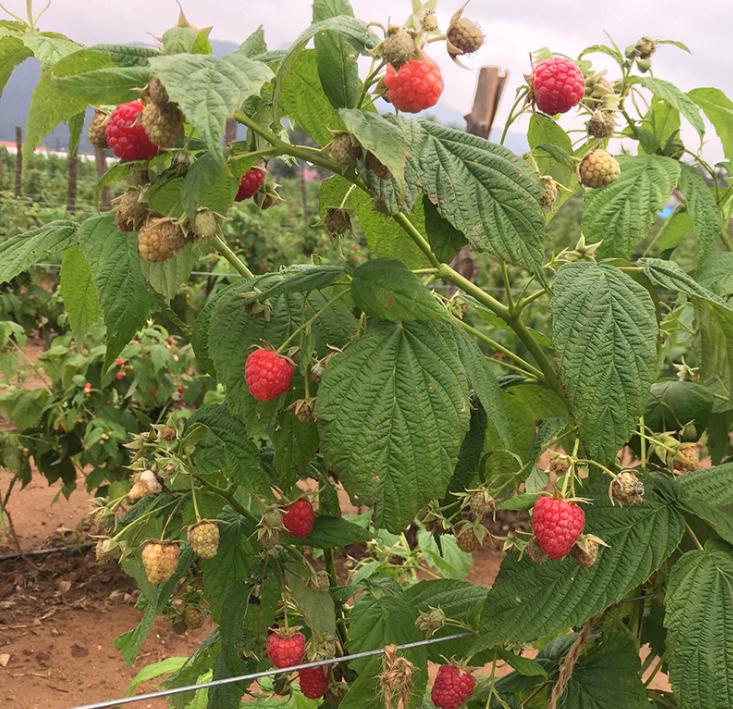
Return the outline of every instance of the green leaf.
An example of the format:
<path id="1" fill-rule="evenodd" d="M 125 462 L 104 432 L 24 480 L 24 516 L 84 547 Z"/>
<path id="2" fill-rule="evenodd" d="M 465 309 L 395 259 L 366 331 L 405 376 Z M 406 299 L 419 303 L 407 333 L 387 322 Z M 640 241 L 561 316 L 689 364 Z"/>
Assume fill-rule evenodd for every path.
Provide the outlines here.
<path id="1" fill-rule="evenodd" d="M 733 463 L 727 463 L 722 465 L 700 470 L 679 479 L 676 484 L 688 495 L 704 499 L 709 503 L 722 508 L 733 505 Z"/>
<path id="2" fill-rule="evenodd" d="M 296 125 L 303 129 L 318 145 L 325 146 L 332 141 L 333 131 L 344 130 L 342 121 L 324 93 L 318 75 L 316 50 L 303 50 L 298 61 L 284 78 L 280 96 L 282 109 Z"/>
<path id="3" fill-rule="evenodd" d="M 585 195 L 585 208 L 582 220 L 582 229 L 589 243 L 603 240 L 598 255 L 625 257 L 629 256 L 634 245 L 645 237 L 655 218 L 656 212 L 664 206 L 677 183 L 680 173 L 680 163 L 672 158 L 655 155 L 620 156 L 618 160 L 622 172 L 617 180 L 606 187 L 587 191 Z"/>
<path id="4" fill-rule="evenodd" d="M 101 317 L 100 303 L 95 286 L 93 282 L 91 270 L 81 249 L 75 245 L 64 252 L 60 273 L 60 293 L 64 300 L 64 307 L 69 317 L 69 322 L 74 333 L 77 338 L 83 338 L 89 331 L 93 325 L 100 321 Z"/>
<path id="5" fill-rule="evenodd" d="M 146 67 L 116 67 L 104 68 L 63 77 L 54 78 L 53 82 L 55 87 L 60 90 L 71 94 L 80 100 L 92 105 L 109 104 L 120 104 L 140 97 L 140 91 L 148 82 L 150 75 L 150 70 Z"/>
<path id="6" fill-rule="evenodd" d="M 37 60 L 41 63 L 42 69 L 46 70 L 51 68 L 59 61 L 63 58 L 83 48 L 65 36 L 53 33 L 39 32 L 26 32 L 22 38 L 23 43 L 30 49 Z"/>
<path id="7" fill-rule="evenodd" d="M 520 656 L 508 651 L 502 650 L 497 651 L 497 658 L 502 660 L 508 664 L 520 675 L 528 677 L 547 677 L 547 673 L 543 666 L 536 660 Z"/>
<path id="8" fill-rule="evenodd" d="M 359 97 L 359 81 L 357 61 L 359 47 L 338 32 L 326 31 L 315 35 L 314 44 L 317 56 L 318 74 L 325 93 L 332 105 L 337 108 L 355 106 Z M 348 0 L 313 0 L 313 23 L 317 23 L 336 16 L 353 16 L 353 10 Z"/>
<path id="9" fill-rule="evenodd" d="M 703 111 L 715 129 L 721 141 L 724 153 L 728 160 L 733 161 L 733 102 L 718 88 L 698 88 L 689 92 L 689 96 Z"/>
<path id="10" fill-rule="evenodd" d="M 237 52 L 251 58 L 256 58 L 261 55 L 267 53 L 267 48 L 263 26 L 260 25 L 255 31 L 251 33 L 239 47 Z"/>
<path id="11" fill-rule="evenodd" d="M 499 503 L 496 507 L 499 510 L 525 511 L 532 509 L 539 496 L 539 493 L 521 493 L 508 498 Z"/>
<path id="12" fill-rule="evenodd" d="M 586 519 L 585 532 L 599 536 L 610 546 L 600 548 L 598 561 L 588 569 L 579 568 L 571 558 L 537 565 L 527 558 L 508 557 L 503 560 L 500 572 L 487 597 L 482 618 L 481 634 L 473 649 L 474 653 L 501 644 L 530 641 L 555 635 L 570 627 L 577 627 L 636 588 L 656 570 L 678 545 L 683 531 L 683 518 L 676 508 L 653 490 L 648 490 L 644 504 L 624 507 L 613 506 L 607 494 L 607 484 L 604 480 L 590 487 L 584 487 L 582 495 L 593 499 L 593 503 L 585 508 Z M 548 598 L 558 600 L 548 604 Z"/>
<path id="13" fill-rule="evenodd" d="M 188 659 L 187 657 L 170 657 L 145 666 L 135 675 L 127 689 L 127 695 L 131 695 L 139 685 L 148 682 L 161 676 L 171 674 L 178 671 L 184 666 Z"/>
<path id="14" fill-rule="evenodd" d="M 317 427 L 312 423 L 301 422 L 292 411 L 286 411 L 279 417 L 278 425 L 272 435 L 272 439 L 274 451 L 273 466 L 282 487 L 291 487 L 298 478 L 307 476 L 308 466 L 318 449 L 319 440 Z"/>
<path id="15" fill-rule="evenodd" d="M 707 523 L 719 536 L 722 539 L 730 544 L 733 544 L 733 518 L 729 512 L 722 510 L 705 499 L 701 497 L 693 495 L 686 495 L 681 498 L 680 505 L 684 510 Z"/>
<path id="16" fill-rule="evenodd" d="M 0 283 L 8 282 L 37 262 L 62 251 L 72 244 L 75 238 L 77 226 L 74 222 L 63 220 L 57 220 L 36 229 L 4 239 L 0 243 Z"/>
<path id="17" fill-rule="evenodd" d="M 539 203 L 542 191 L 538 177 L 526 163 L 505 148 L 464 132 L 444 127 L 429 121 L 404 121 L 400 124 L 406 134 L 412 158 L 419 166 L 416 176 L 417 183 L 443 217 L 464 234 L 472 246 L 479 251 L 487 251 L 509 262 L 525 265 L 536 271 L 542 264 L 545 218 Z"/>
<path id="18" fill-rule="evenodd" d="M 22 41 L 16 37 L 6 36 L 0 38 L 0 97 L 15 67 L 33 54 Z"/>
<path id="19" fill-rule="evenodd" d="M 131 45 L 109 44 L 96 44 L 88 47 L 88 49 L 108 55 L 117 66 L 123 67 L 146 66 L 149 58 L 159 55 L 159 51 L 157 48 L 148 46 L 135 44 Z"/>
<path id="20" fill-rule="evenodd" d="M 656 243 L 660 253 L 676 248 L 692 232 L 693 226 L 691 218 L 686 209 L 676 209 L 672 215 L 665 220 L 658 234 Z"/>
<path id="21" fill-rule="evenodd" d="M 689 165 L 681 164 L 680 189 L 685 198 L 688 211 L 691 217 L 694 228 L 699 240 L 698 257 L 698 263 L 702 263 L 715 248 L 722 228 L 720 219 L 720 215 L 712 188 L 708 186 L 698 171 Z"/>
<path id="22" fill-rule="evenodd" d="M 641 127 L 647 133 L 653 136 L 654 140 L 654 144 L 650 150 L 645 150 L 645 152 L 653 153 L 667 145 L 668 141 L 678 134 L 680 129 L 680 122 L 679 111 L 668 102 L 655 98 L 642 121 Z"/>
<path id="23" fill-rule="evenodd" d="M 215 368 L 209 352 L 208 339 L 211 316 L 218 300 L 226 291 L 241 287 L 241 279 L 237 278 L 237 282 L 231 284 L 213 291 L 209 297 L 195 320 L 191 337 L 191 343 L 199 368 L 204 372 L 212 376 L 216 376 Z"/>
<path id="24" fill-rule="evenodd" d="M 333 517 L 318 515 L 315 519 L 314 528 L 307 538 L 298 538 L 285 534 L 284 537 L 289 543 L 323 549 L 332 549 L 366 542 L 372 539 L 373 535 L 365 528 L 339 517 Z"/>
<path id="25" fill-rule="evenodd" d="M 378 114 L 365 112 L 361 110 L 342 108 L 338 113 L 347 131 L 354 136 L 363 149 L 371 153 L 387 168 L 398 185 L 404 185 L 406 163 L 409 149 L 405 138 L 399 127 Z"/>
<path id="26" fill-rule="evenodd" d="M 698 107 L 693 99 L 670 82 L 650 76 L 644 77 L 630 77 L 629 82 L 640 84 L 649 90 L 658 98 L 665 101 L 679 111 L 681 115 L 687 119 L 701 137 L 705 134 L 705 127 Z"/>
<path id="27" fill-rule="evenodd" d="M 676 262 L 655 258 L 642 258 L 637 262 L 644 268 L 644 272 L 650 280 L 666 289 L 679 293 L 683 293 L 692 298 L 706 300 L 733 311 L 733 306 L 699 283 L 683 270 Z"/>
<path id="28" fill-rule="evenodd" d="M 730 306 L 724 306 L 708 300 L 696 299 L 693 302 L 699 329 L 700 372 L 703 382 L 716 382 L 722 385 L 729 397 L 733 392 L 733 313 Z"/>
<path id="29" fill-rule="evenodd" d="M 113 215 L 91 217 L 81 224 L 78 231 L 79 244 L 91 269 L 93 281 L 97 291 L 107 331 L 105 367 L 109 366 L 124 347 L 146 323 L 152 304 L 140 266 L 136 236 L 121 232 L 116 228 Z"/>
<path id="30" fill-rule="evenodd" d="M 179 104 L 188 121 L 198 132 L 212 155 L 221 161 L 223 157 L 221 141 L 226 120 L 251 96 L 258 95 L 264 84 L 272 78 L 272 72 L 266 65 L 248 58 L 245 53 L 235 52 L 221 59 L 208 55 L 179 54 L 150 58 L 151 70 L 165 86 L 171 100 Z"/>
<path id="31" fill-rule="evenodd" d="M 696 281 L 720 296 L 727 297 L 733 294 L 733 253 L 729 252 L 717 252 L 708 258 L 696 272 Z"/>
<path id="32" fill-rule="evenodd" d="M 415 275 L 402 262 L 392 259 L 377 259 L 368 261 L 354 271 L 351 287 L 352 295 L 355 305 L 372 317 L 388 320 L 448 320 L 450 316 Z"/>
<path id="33" fill-rule="evenodd" d="M 436 208 L 427 197 L 423 196 L 422 203 L 425 220 L 425 232 L 432 250 L 440 261 L 450 263 L 457 254 L 467 243 L 465 236 L 449 222 L 441 217 Z"/>
<path id="34" fill-rule="evenodd" d="M 297 606 L 300 611 L 307 626 L 317 637 L 336 637 L 336 622 L 334 602 L 328 590 L 318 591 L 310 587 L 307 582 L 312 573 L 305 563 L 293 561 L 286 565 L 285 574 L 288 589 L 292 592 Z"/>
<path id="35" fill-rule="evenodd" d="M 233 172 L 230 164 L 221 164 L 216 157 L 207 151 L 195 161 L 187 173 L 181 186 L 180 201 L 189 219 L 193 218 L 198 209 L 205 208 L 220 214 L 226 214 L 232 205 L 238 188 L 241 175 Z M 246 161 L 247 167 L 251 166 L 250 161 Z"/>
<path id="36" fill-rule="evenodd" d="M 650 391 L 650 397 L 645 413 L 645 424 L 651 431 L 656 432 L 681 431 L 686 424 L 691 422 L 695 424 L 698 434 L 705 430 L 715 401 L 713 393 L 706 387 L 696 382 L 675 380 L 659 382 L 653 384 Z"/>
<path id="37" fill-rule="evenodd" d="M 608 265 L 579 262 L 562 266 L 557 274 L 552 301 L 553 339 L 559 361 L 562 379 L 567 390 L 571 408 L 579 424 L 583 443 L 587 446 L 592 457 L 605 461 L 613 460 L 621 446 L 628 440 L 644 410 L 650 386 L 656 374 L 658 330 L 654 305 L 646 289 L 622 272 Z"/>
<path id="38" fill-rule="evenodd" d="M 461 442 L 468 428 L 470 408 L 467 392 L 468 387 L 450 326 L 426 322 L 375 322 L 365 334 L 334 359 L 326 370 L 318 392 L 316 414 L 321 424 L 321 448 L 355 503 L 376 504 L 376 523 L 394 532 L 400 532 L 427 501 L 443 495 L 456 463 Z"/>
<path id="39" fill-rule="evenodd" d="M 715 709 L 733 705 L 733 683 L 730 679 L 730 668 L 733 664 L 733 635 L 729 630 L 733 625 L 733 606 L 731 602 L 733 583 L 733 559 L 729 547 L 721 545 L 707 545 L 704 550 L 691 551 L 682 556 L 672 569 L 667 590 L 665 624 L 668 631 L 666 656 L 671 683 L 680 706 L 701 709 Z"/>
<path id="40" fill-rule="evenodd" d="M 182 284 L 186 283 L 196 261 L 197 256 L 192 245 L 188 245 L 176 253 L 173 257 L 161 262 L 152 262 L 140 257 L 140 268 L 145 278 L 153 290 L 160 294 L 168 301 L 172 300 L 179 292 Z"/>
<path id="41" fill-rule="evenodd" d="M 299 265 L 280 272 L 283 277 L 280 281 L 272 282 L 248 298 L 249 301 L 259 301 L 285 294 L 297 293 L 321 289 L 327 287 L 340 278 L 347 272 L 343 266 L 331 266 Z"/>
<path id="42" fill-rule="evenodd" d="M 573 177 L 574 171 L 572 167 L 550 155 L 545 151 L 538 149 L 540 146 L 549 144 L 558 148 L 569 156 L 573 153 L 572 143 L 568 135 L 553 118 L 540 113 L 533 113 L 531 117 L 527 135 L 528 142 L 533 152 L 540 174 L 552 176 L 560 184 L 567 186 Z"/>

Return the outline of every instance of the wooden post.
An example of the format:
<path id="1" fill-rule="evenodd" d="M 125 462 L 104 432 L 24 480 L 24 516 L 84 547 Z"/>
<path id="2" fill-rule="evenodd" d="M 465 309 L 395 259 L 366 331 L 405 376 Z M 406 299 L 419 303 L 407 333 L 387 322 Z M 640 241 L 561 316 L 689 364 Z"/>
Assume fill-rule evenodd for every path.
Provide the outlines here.
<path id="1" fill-rule="evenodd" d="M 235 142 L 236 138 L 237 124 L 235 120 L 230 118 L 226 119 L 224 140 L 225 144 L 229 144 Z"/>
<path id="2" fill-rule="evenodd" d="M 22 175 L 23 167 L 22 144 L 22 130 L 21 126 L 16 126 L 16 147 L 17 151 L 16 156 L 15 194 L 16 198 L 21 196 L 22 190 Z"/>
<path id="3" fill-rule="evenodd" d="M 97 146 L 95 149 L 95 159 L 97 175 L 99 180 L 107 171 L 105 152 L 103 148 Z M 102 189 L 101 198 L 100 211 L 109 211 L 111 207 L 110 194 L 109 188 L 106 186 Z"/>
<path id="4" fill-rule="evenodd" d="M 68 173 L 67 196 L 67 203 L 66 207 L 69 214 L 74 214 L 76 211 L 77 185 L 78 169 L 78 152 L 76 147 L 69 150 L 68 157 Z"/>

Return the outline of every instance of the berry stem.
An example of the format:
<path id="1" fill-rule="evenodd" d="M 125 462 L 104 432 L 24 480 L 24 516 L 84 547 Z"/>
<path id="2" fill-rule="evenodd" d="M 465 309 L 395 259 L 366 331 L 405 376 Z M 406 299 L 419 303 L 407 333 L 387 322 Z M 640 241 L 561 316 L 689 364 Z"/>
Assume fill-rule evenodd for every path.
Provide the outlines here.
<path id="1" fill-rule="evenodd" d="M 640 436 L 640 458 L 641 468 L 646 471 L 647 468 L 647 443 L 645 439 Z M 644 415 L 640 416 L 639 431 L 645 431 L 645 424 Z"/>
<path id="2" fill-rule="evenodd" d="M 686 530 L 694 544 L 699 550 L 703 550 L 703 546 L 692 528 L 689 523 L 685 521 Z"/>
<path id="3" fill-rule="evenodd" d="M 254 275 L 244 263 L 227 244 L 220 234 L 216 234 L 213 239 L 222 255 L 235 269 L 241 275 L 246 278 L 252 278 Z"/>
<path id="4" fill-rule="evenodd" d="M 331 307 L 351 289 L 346 290 L 342 291 L 325 303 L 323 307 L 318 310 L 314 315 L 303 323 L 291 333 L 281 345 L 277 348 L 276 353 L 281 354 L 289 344 L 298 334 L 310 326 L 323 315 L 323 313 Z"/>
<path id="5" fill-rule="evenodd" d="M 191 495 L 196 522 L 198 523 L 201 520 L 197 501 L 194 480 L 193 474 L 192 476 L 191 474 L 190 479 Z"/>

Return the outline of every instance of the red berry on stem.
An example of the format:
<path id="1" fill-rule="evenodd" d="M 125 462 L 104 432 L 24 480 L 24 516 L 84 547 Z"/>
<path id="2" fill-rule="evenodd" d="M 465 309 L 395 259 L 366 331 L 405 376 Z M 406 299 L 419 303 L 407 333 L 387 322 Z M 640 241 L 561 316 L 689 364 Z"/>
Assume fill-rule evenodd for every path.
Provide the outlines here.
<path id="1" fill-rule="evenodd" d="M 323 697 L 328 687 L 328 674 L 324 667 L 316 667 L 299 670 L 298 673 L 300 684 L 300 689 L 304 696 L 310 699 L 317 699 Z"/>
<path id="2" fill-rule="evenodd" d="M 454 665 L 450 664 L 440 666 L 431 691 L 431 698 L 436 707 L 443 709 L 458 709 L 472 694 L 476 685 L 476 680 L 470 673 Z"/>
<path id="3" fill-rule="evenodd" d="M 289 633 L 276 631 L 268 635 L 267 642 L 267 653 L 274 667 L 283 668 L 299 664 L 303 661 L 305 650 L 305 637 L 301 632 Z"/>
<path id="4" fill-rule="evenodd" d="M 125 378 L 125 373 L 121 371 L 118 371 L 115 376 L 118 381 L 120 381 Z"/>
<path id="5" fill-rule="evenodd" d="M 248 356 L 245 365 L 245 379 L 250 392 L 254 398 L 260 401 L 272 401 L 290 389 L 295 369 L 294 365 L 289 359 L 270 350 L 262 349 L 256 349 Z"/>
<path id="6" fill-rule="evenodd" d="M 576 64 L 571 60 L 560 57 L 553 57 L 538 63 L 535 67 L 531 79 L 532 92 L 537 108 L 543 112 L 550 115 L 567 112 L 581 101 L 585 92 L 585 86 L 583 74 Z"/>
<path id="7" fill-rule="evenodd" d="M 291 535 L 298 537 L 306 537 L 312 532 L 314 525 L 314 512 L 311 503 L 305 499 L 300 499 L 285 508 L 282 520 L 285 528 Z"/>
<path id="8" fill-rule="evenodd" d="M 560 559 L 567 554 L 583 532 L 585 519 L 584 511 L 578 504 L 542 495 L 536 502 L 533 508 L 532 519 L 532 527 L 539 546 L 551 559 Z"/>
<path id="9" fill-rule="evenodd" d="M 116 106 L 108 121 L 105 134 L 109 146 L 116 156 L 124 160 L 149 160 L 158 153 L 158 147 L 151 142 L 145 130 L 138 120 L 139 115 L 143 110 L 143 104 L 138 100 Z"/>
<path id="10" fill-rule="evenodd" d="M 119 357 L 115 359 L 115 365 L 119 367 L 123 366 L 125 364 L 125 360 L 123 358 Z"/>
<path id="11" fill-rule="evenodd" d="M 265 179 L 265 171 L 258 167 L 252 167 L 241 178 L 239 187 L 234 201 L 242 201 L 251 197 L 261 189 Z"/>
<path id="12" fill-rule="evenodd" d="M 387 90 L 387 98 L 397 109 L 404 112 L 415 113 L 435 105 L 444 89 L 444 82 L 438 65 L 425 55 L 424 58 L 409 61 L 403 65 L 396 72 L 392 65 L 388 65 L 383 82 Z"/>

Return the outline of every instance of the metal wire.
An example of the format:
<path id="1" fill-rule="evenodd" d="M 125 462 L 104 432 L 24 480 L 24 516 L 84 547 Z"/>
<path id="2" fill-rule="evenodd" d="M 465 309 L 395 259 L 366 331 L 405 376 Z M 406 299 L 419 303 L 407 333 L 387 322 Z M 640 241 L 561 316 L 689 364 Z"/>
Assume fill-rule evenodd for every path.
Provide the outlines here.
<path id="1" fill-rule="evenodd" d="M 250 682 L 259 678 L 297 671 L 303 669 L 325 666 L 384 654 L 385 649 L 381 648 L 340 657 L 295 665 L 291 667 L 275 669 L 191 685 L 137 695 L 124 698 L 77 706 L 69 709 L 106 709 L 136 702 L 174 695 L 180 693 L 245 681 Z M 474 634 L 469 632 L 462 632 L 457 634 L 396 645 L 396 649 L 405 650 L 453 640 L 464 639 Z"/>

